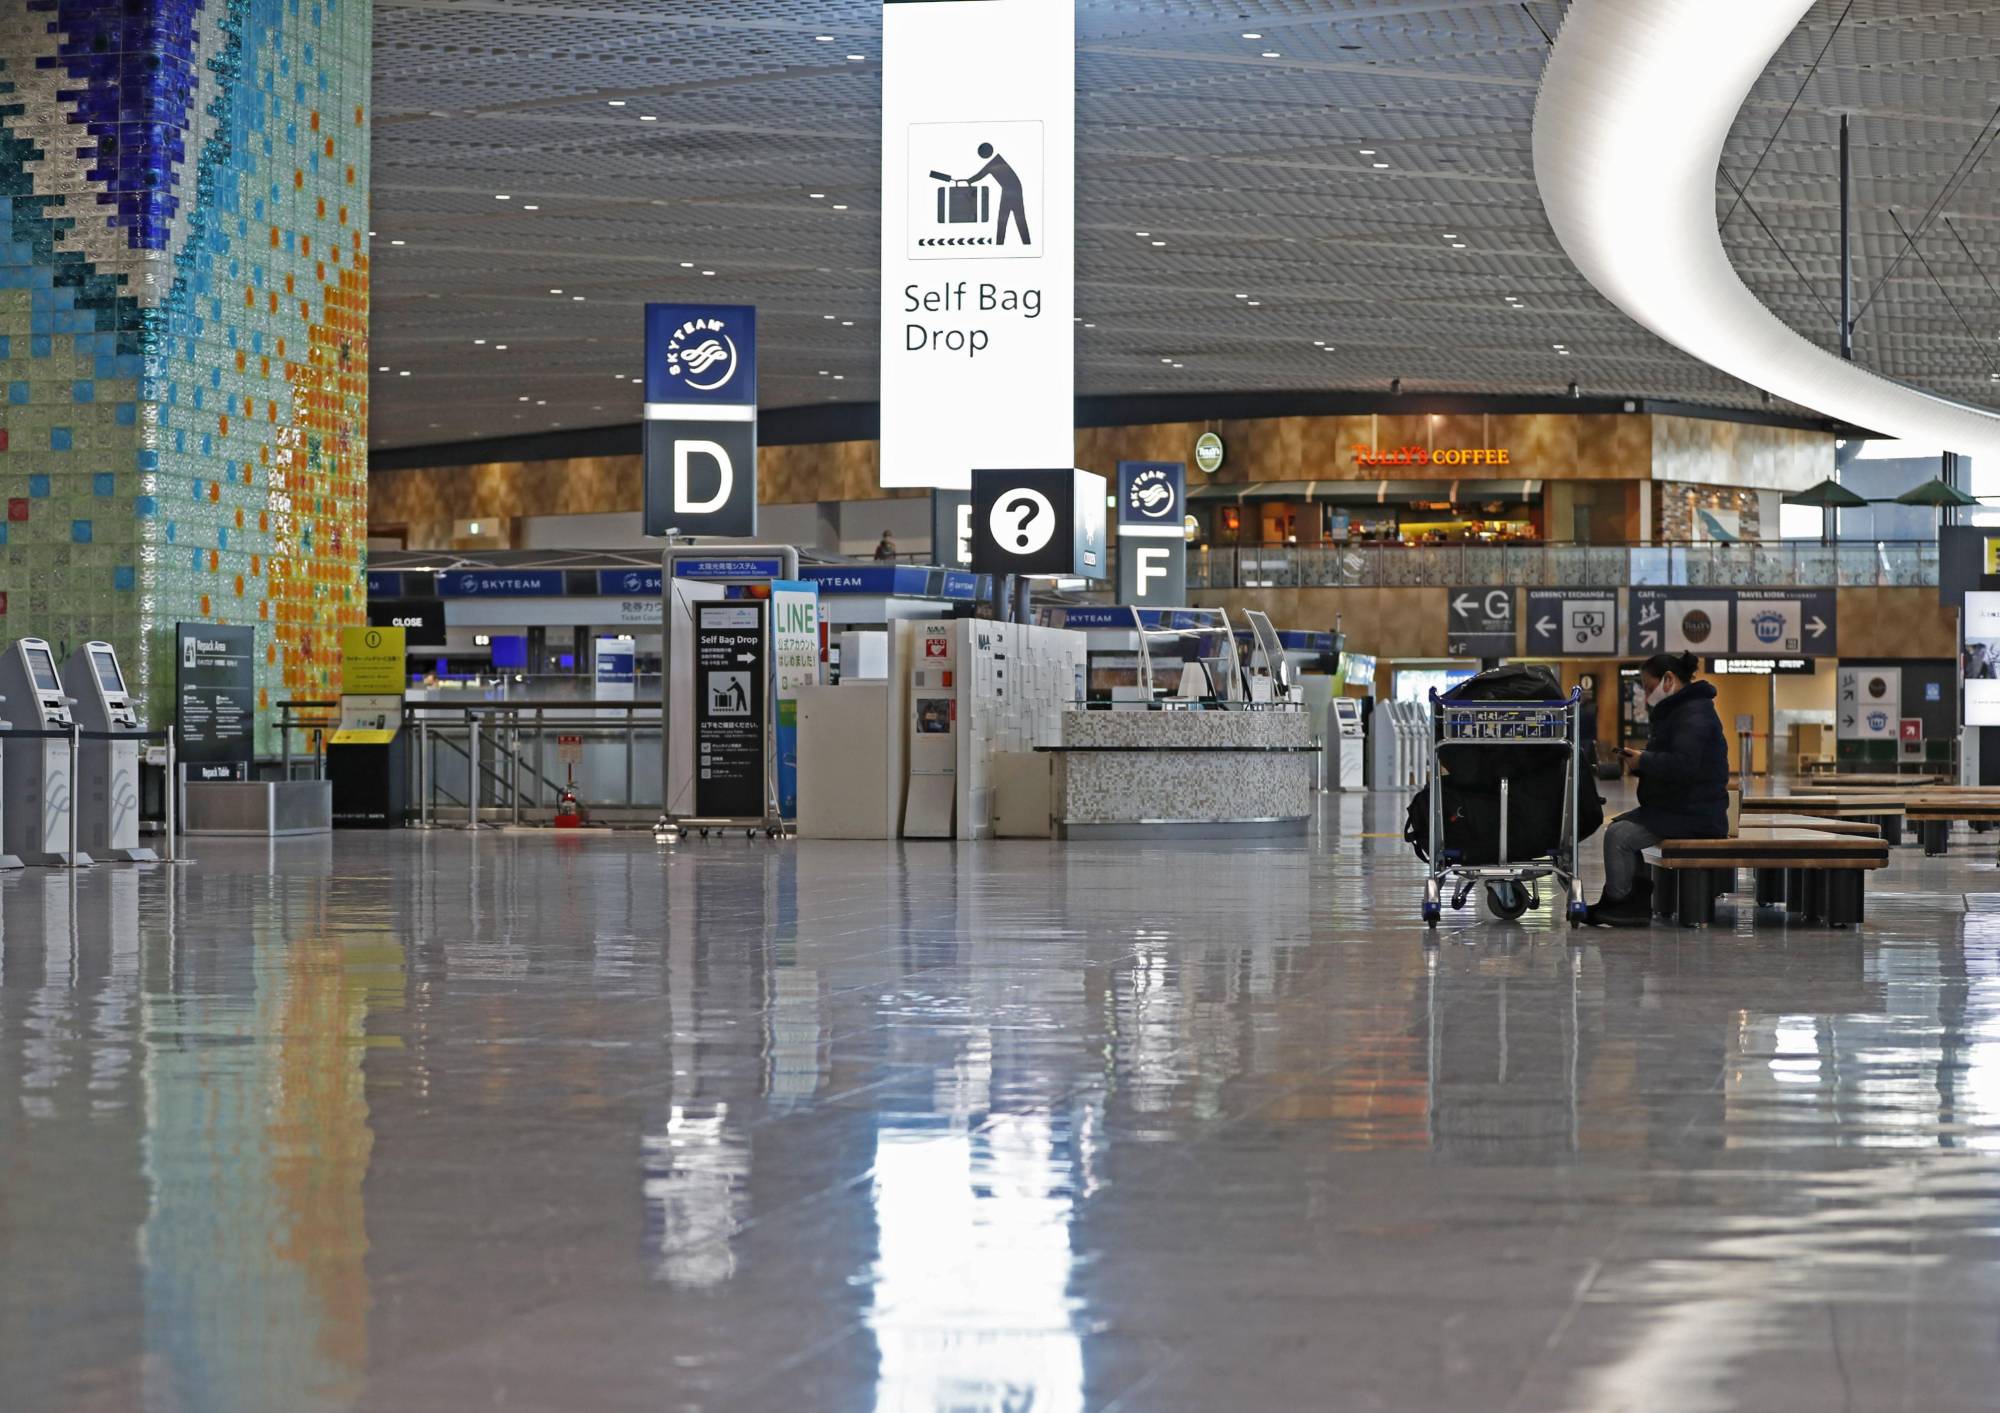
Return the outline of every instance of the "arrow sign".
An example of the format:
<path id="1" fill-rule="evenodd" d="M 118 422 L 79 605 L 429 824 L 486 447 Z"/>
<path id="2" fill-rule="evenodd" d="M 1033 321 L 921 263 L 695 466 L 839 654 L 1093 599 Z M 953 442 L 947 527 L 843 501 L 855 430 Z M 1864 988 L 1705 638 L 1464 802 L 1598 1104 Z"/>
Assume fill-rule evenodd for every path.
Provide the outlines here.
<path id="1" fill-rule="evenodd" d="M 1552 637 L 1557 633 L 1558 625 L 1555 620 L 1545 617 L 1536 620 L 1534 624 L 1534 631 L 1539 635 L 1546 637 Z"/>
<path id="2" fill-rule="evenodd" d="M 1448 654 L 1457 657 L 1500 657 L 1514 654 L 1517 650 L 1514 619 L 1515 597 L 1513 589 L 1476 586 L 1448 590 L 1446 641 Z"/>
<path id="3" fill-rule="evenodd" d="M 1817 616 L 1813 616 L 1806 621 L 1806 626 L 1811 637 L 1818 638 L 1824 635 L 1828 631 L 1828 626 L 1825 621 Z"/>
<path id="4" fill-rule="evenodd" d="M 1471 618 L 1480 606 L 1479 602 L 1466 593 L 1461 592 L 1452 602 L 1452 608 L 1455 613 L 1462 618 Z"/>

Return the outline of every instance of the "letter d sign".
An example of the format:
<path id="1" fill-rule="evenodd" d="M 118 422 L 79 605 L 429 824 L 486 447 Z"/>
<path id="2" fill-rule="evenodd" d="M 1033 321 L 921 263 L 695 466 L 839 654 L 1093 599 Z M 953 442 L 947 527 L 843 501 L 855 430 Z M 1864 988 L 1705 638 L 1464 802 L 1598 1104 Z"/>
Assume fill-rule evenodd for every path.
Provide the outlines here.
<path id="1" fill-rule="evenodd" d="M 713 441 L 676 438 L 673 451 L 674 469 L 674 512 L 678 517 L 713 515 L 727 504 L 734 481 L 734 470 L 727 449 Z M 699 501 L 693 499 L 690 489 L 690 460 L 696 457 L 704 457 L 713 462 L 717 472 L 717 488 L 712 496 Z"/>
<path id="2" fill-rule="evenodd" d="M 740 421 L 651 419 L 645 425 L 645 482 L 644 525 L 647 535 L 750 537 L 756 535 L 756 440 L 754 423 Z"/>

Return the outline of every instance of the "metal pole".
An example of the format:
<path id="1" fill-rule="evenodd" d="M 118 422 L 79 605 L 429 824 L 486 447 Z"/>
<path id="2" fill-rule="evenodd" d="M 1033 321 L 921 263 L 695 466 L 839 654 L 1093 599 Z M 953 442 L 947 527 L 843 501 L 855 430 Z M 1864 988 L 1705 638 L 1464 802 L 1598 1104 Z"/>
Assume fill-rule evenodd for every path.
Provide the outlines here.
<path id="1" fill-rule="evenodd" d="M 69 863 L 72 870 L 77 866 L 79 850 L 78 829 L 78 770 L 80 747 L 80 727 L 72 722 L 69 739 L 69 796 L 68 825 Z"/>
<path id="2" fill-rule="evenodd" d="M 509 736 L 512 753 L 511 786 L 512 802 L 511 823 L 517 829 L 521 823 L 521 733 L 518 709 L 509 717 Z"/>
<path id="3" fill-rule="evenodd" d="M 476 830 L 479 826 L 480 779 L 479 774 L 479 723 L 476 715 L 468 709 L 466 716 L 468 727 L 468 755 L 469 769 L 467 830 Z"/>
<path id="4" fill-rule="evenodd" d="M 428 717 L 421 713 L 417 716 L 419 751 L 418 767 L 419 781 L 419 825 L 426 830 L 432 826 L 432 773 L 431 744 L 429 740 Z"/>
<path id="5" fill-rule="evenodd" d="M 1851 175 L 1850 116 L 1843 113 L 1840 120 L 1839 135 L 1839 174 L 1840 208 L 1839 248 L 1841 297 L 1840 306 L 1840 349 L 1842 358 L 1852 362 L 1853 356 L 1852 271 L 1851 252 Z"/>
<path id="6" fill-rule="evenodd" d="M 282 768 L 284 780 L 288 782 L 292 779 L 292 756 L 290 736 L 291 724 L 289 706 L 283 708 L 279 724 L 281 736 Z"/>
<path id="7" fill-rule="evenodd" d="M 176 833 L 178 824 L 176 806 L 176 792 L 175 784 L 178 771 L 176 740 L 173 727 L 166 728 L 166 747 L 165 778 L 163 783 L 166 841 L 166 860 L 170 865 L 177 862 Z"/>
<path id="8" fill-rule="evenodd" d="M 634 708 L 628 705 L 625 709 L 625 750 L 626 754 L 625 769 L 625 803 L 628 808 L 634 804 L 635 764 L 635 725 Z"/>

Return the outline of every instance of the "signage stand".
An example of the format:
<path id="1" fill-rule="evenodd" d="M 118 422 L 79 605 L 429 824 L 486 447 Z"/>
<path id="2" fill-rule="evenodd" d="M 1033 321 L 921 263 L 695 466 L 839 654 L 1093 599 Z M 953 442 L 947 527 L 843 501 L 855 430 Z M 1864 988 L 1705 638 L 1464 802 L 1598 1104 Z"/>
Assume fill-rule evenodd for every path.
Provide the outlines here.
<path id="1" fill-rule="evenodd" d="M 747 837 L 785 838 L 795 827 L 782 815 L 772 658 L 771 585 L 798 579 L 798 552 L 794 546 L 731 546 L 721 548 L 670 547 L 663 557 L 663 812 L 654 829 L 656 842 L 679 842 L 690 830 L 704 836 L 741 828 Z M 675 710 L 684 699 L 689 710 Z"/>
<path id="2" fill-rule="evenodd" d="M 343 680 L 339 720 L 327 748 L 327 770 L 332 792 L 332 821 L 337 827 L 401 827 L 406 807 L 407 737 L 403 732 L 407 645 L 404 628 L 373 626 L 341 629 Z M 468 828 L 478 828 L 479 770 L 476 720 L 469 748 Z"/>

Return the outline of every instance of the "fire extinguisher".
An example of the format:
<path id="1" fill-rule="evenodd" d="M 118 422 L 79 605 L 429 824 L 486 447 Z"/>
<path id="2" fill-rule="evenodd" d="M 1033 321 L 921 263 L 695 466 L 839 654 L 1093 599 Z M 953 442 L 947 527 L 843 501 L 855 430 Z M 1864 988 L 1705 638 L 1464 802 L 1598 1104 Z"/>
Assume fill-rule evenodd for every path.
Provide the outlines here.
<path id="1" fill-rule="evenodd" d="M 574 785 L 574 766 L 570 766 L 565 784 L 559 790 L 557 798 L 554 825 L 557 829 L 582 827 L 587 818 L 587 812 L 581 803 Z"/>

